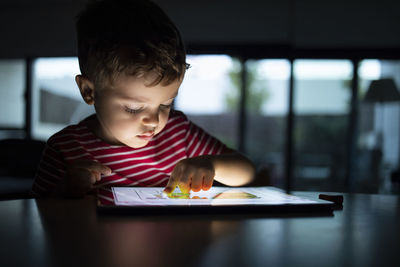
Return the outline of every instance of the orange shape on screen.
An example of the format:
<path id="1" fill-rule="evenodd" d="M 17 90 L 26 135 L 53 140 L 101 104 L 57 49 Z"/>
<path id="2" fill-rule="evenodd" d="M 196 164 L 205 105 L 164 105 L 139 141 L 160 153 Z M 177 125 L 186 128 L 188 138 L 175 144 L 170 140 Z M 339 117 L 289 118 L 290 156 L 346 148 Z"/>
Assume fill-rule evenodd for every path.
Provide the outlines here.
<path id="1" fill-rule="evenodd" d="M 257 196 L 247 192 L 237 191 L 235 192 L 224 192 L 220 193 L 213 197 L 213 199 L 252 199 L 259 198 Z"/>

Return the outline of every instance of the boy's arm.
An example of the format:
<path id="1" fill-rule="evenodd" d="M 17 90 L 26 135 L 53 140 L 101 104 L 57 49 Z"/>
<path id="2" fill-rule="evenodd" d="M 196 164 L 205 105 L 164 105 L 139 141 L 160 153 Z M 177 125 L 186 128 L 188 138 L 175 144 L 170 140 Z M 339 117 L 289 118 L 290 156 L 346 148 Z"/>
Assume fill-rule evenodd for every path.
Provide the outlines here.
<path id="1" fill-rule="evenodd" d="M 71 163 L 67 165 L 66 170 L 65 176 L 61 180 L 51 195 L 55 197 L 69 197 L 76 198 L 83 197 L 93 189 L 94 189 L 93 185 L 97 182 L 101 180 L 101 174 L 108 175 L 112 172 L 110 168 L 96 161 L 92 160 L 80 160 Z"/>
<path id="2" fill-rule="evenodd" d="M 253 163 L 246 157 L 237 151 L 232 150 L 225 154 L 205 156 L 203 157 L 209 157 L 213 165 L 215 171 L 215 175 L 214 180 L 229 186 L 241 186 L 249 183 L 253 181 L 255 174 L 255 167 Z"/>
<path id="3" fill-rule="evenodd" d="M 78 160 L 74 162 L 65 162 L 59 150 L 53 147 L 49 141 L 48 141 L 38 168 L 31 192 L 32 197 L 41 197 L 45 196 L 56 197 L 82 197 L 88 192 L 93 189 L 93 184 L 101 179 L 101 173 L 106 175 L 111 173 L 111 169 L 93 160 Z"/>

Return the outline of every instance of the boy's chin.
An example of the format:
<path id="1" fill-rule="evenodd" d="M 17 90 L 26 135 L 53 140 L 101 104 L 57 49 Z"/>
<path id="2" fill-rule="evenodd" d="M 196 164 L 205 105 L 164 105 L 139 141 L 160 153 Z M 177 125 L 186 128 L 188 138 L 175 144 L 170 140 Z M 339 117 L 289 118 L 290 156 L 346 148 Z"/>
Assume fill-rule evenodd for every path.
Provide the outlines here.
<path id="1" fill-rule="evenodd" d="M 140 141 L 132 142 L 124 142 L 125 145 L 132 148 L 141 148 L 146 146 L 149 142 L 150 141 L 138 140 Z"/>

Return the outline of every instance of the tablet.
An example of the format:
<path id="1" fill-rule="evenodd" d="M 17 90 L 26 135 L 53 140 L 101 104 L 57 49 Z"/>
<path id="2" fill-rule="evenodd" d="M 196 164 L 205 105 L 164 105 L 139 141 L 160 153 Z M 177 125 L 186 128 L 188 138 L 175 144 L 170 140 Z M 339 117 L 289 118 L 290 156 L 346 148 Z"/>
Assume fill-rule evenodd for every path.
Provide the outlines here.
<path id="1" fill-rule="evenodd" d="M 197 213 L 219 213 L 288 212 L 331 212 L 334 205 L 332 202 L 323 200 L 306 198 L 284 193 L 282 190 L 274 187 L 212 187 L 209 191 L 191 192 L 188 194 L 183 194 L 177 187 L 171 195 L 165 195 L 163 192 L 164 187 L 112 187 L 110 188 L 99 188 L 97 194 L 97 203 L 98 211 L 109 213 L 150 214 L 161 214 L 182 213 L 186 214 Z"/>

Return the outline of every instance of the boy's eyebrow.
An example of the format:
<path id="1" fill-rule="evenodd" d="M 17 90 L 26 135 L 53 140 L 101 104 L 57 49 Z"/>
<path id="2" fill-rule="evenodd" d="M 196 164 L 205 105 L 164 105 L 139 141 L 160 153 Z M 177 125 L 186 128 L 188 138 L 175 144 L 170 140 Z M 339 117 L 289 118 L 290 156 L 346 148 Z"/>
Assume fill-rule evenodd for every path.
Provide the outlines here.
<path id="1" fill-rule="evenodd" d="M 119 97 L 133 101 L 137 102 L 144 103 L 149 101 L 150 100 L 144 97 L 132 97 L 121 94 L 120 93 Z M 162 102 L 165 102 L 175 98 L 177 96 L 177 92 L 174 96 Z"/>

